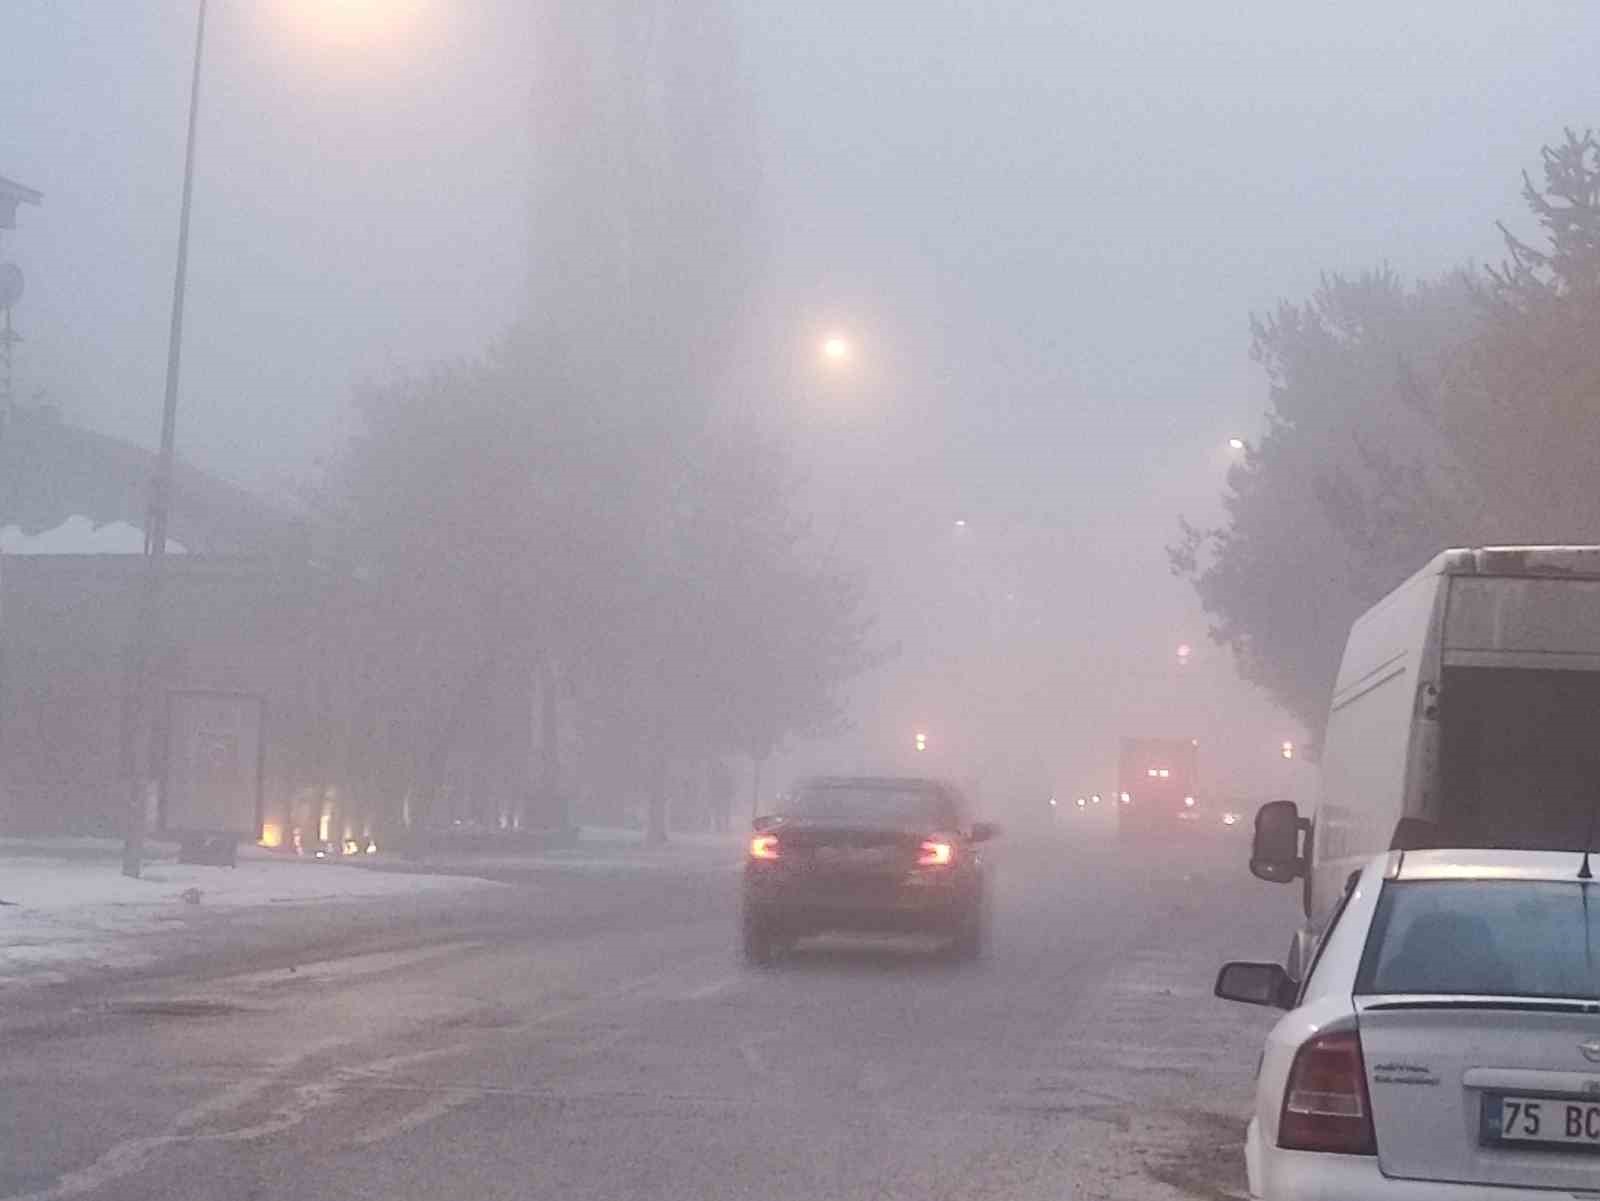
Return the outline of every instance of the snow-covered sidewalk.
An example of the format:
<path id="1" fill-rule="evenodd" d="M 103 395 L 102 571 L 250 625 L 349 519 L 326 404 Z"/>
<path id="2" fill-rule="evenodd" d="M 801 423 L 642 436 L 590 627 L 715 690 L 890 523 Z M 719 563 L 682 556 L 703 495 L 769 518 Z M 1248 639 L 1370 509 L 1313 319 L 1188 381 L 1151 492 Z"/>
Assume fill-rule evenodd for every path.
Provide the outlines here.
<path id="1" fill-rule="evenodd" d="M 464 876 L 369 871 L 336 862 L 280 858 L 242 847 L 238 866 L 230 868 L 175 864 L 170 859 L 148 862 L 139 880 L 122 876 L 116 844 L 103 840 L 75 839 L 54 841 L 0 839 L 0 985 L 63 979 L 75 968 L 134 966 L 158 958 L 163 935 L 204 914 L 275 910 L 466 891 L 499 886 Z"/>

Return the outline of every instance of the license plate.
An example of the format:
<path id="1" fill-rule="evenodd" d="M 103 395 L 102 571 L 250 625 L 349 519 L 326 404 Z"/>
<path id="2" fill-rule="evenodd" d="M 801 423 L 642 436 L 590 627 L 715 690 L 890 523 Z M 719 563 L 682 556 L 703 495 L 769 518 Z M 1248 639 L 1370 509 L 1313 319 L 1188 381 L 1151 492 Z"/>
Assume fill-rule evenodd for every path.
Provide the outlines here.
<path id="1" fill-rule="evenodd" d="M 851 868 L 878 867 L 888 864 L 893 858 L 892 848 L 819 847 L 816 853 L 817 861 L 830 867 Z"/>
<path id="2" fill-rule="evenodd" d="M 1484 1127 L 1485 1141 L 1502 1145 L 1509 1144 L 1550 1146 L 1600 1151 L 1600 1100 L 1501 1095 L 1485 1098 Z"/>

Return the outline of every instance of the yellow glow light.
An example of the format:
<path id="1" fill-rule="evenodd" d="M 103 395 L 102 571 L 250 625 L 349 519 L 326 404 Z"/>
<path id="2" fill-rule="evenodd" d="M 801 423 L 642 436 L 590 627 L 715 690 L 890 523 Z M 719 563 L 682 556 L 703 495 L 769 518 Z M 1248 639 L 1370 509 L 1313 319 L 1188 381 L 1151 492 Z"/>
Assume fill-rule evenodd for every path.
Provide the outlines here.
<path id="1" fill-rule="evenodd" d="M 261 25 L 286 52 L 298 57 L 325 51 L 335 54 L 354 67 L 390 52 L 419 51 L 439 36 L 437 26 L 446 7 L 445 0 L 266 0 L 251 7 Z"/>

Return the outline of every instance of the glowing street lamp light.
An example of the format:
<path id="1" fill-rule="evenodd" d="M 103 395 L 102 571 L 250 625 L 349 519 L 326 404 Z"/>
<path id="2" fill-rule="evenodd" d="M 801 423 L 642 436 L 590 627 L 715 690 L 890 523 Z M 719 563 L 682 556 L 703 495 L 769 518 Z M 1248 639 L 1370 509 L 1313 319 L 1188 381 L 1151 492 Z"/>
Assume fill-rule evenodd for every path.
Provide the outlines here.
<path id="1" fill-rule="evenodd" d="M 821 353 L 824 360 L 831 365 L 842 365 L 850 359 L 852 352 L 852 346 L 848 339 L 840 334 L 833 334 L 826 337 L 821 344 Z"/>
<path id="2" fill-rule="evenodd" d="M 1176 649 L 1176 656 L 1180 666 L 1187 665 L 1192 656 L 1193 650 L 1192 646 L 1185 642 L 1178 645 Z"/>
<path id="3" fill-rule="evenodd" d="M 915 735 L 914 743 L 916 752 L 925 752 L 928 748 L 928 735 L 924 732 L 919 731 Z"/>
<path id="4" fill-rule="evenodd" d="M 1246 449 L 1246 442 L 1241 438 L 1236 436 L 1229 438 L 1228 443 L 1229 449 L 1236 452 L 1242 451 Z"/>
<path id="5" fill-rule="evenodd" d="M 1281 743 L 1280 752 L 1281 757 L 1286 760 L 1292 760 L 1295 756 L 1296 751 L 1295 744 L 1290 740 L 1286 740 Z"/>

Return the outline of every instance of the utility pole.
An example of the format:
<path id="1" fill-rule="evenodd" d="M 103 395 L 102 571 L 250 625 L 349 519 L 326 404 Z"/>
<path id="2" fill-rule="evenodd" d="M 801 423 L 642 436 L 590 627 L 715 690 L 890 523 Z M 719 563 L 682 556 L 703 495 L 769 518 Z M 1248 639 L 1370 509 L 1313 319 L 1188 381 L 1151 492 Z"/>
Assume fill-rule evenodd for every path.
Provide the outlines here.
<path id="1" fill-rule="evenodd" d="M 0 325 L 0 436 L 3 436 L 5 425 L 14 414 L 13 346 L 22 339 L 13 331 L 12 308 L 22 289 L 20 272 L 11 263 L 0 263 L 0 309 L 3 313 L 3 321 Z"/>
<path id="2" fill-rule="evenodd" d="M 207 0 L 199 0 L 198 8 L 177 251 L 171 313 L 161 440 L 149 501 L 139 601 L 126 658 L 126 679 L 122 703 L 119 744 L 120 767 L 129 791 L 122 867 L 123 875 L 138 879 L 142 870 L 145 812 L 144 779 L 138 745 L 142 734 L 148 735 L 152 724 L 141 720 L 147 707 L 149 657 L 158 640 L 175 448 L 175 435 L 198 112 L 201 83 Z"/>
<path id="3" fill-rule="evenodd" d="M 0 455 L 3 455 L 8 423 L 12 420 L 14 403 L 12 368 L 13 345 L 21 339 L 13 332 L 11 311 L 23 294 L 24 281 L 21 269 L 12 263 L 0 259 L 0 308 L 4 308 L 4 322 L 0 345 L 4 358 L 4 396 L 0 400 Z M 0 231 L 14 230 L 16 208 L 22 204 L 40 205 L 42 198 L 40 192 L 0 177 Z M 3 648 L 0 648 L 0 701 L 3 701 L 6 686 Z M 0 762 L 0 792 L 4 787 L 4 765 Z M 0 510 L 0 528 L 5 527 L 7 514 Z M 3 579 L 0 579 L 0 598 L 4 593 Z M 0 706 L 0 719 L 5 715 Z"/>

